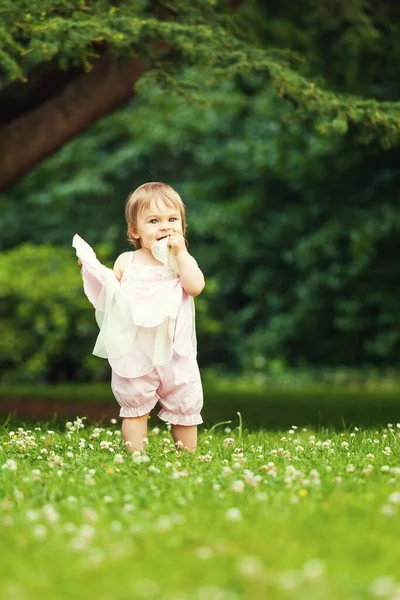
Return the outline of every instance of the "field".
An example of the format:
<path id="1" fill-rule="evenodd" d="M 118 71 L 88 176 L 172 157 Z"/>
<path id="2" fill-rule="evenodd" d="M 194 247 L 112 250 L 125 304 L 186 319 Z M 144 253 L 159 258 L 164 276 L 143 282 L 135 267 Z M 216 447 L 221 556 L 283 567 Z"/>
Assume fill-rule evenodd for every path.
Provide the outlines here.
<path id="1" fill-rule="evenodd" d="M 48 424 L 9 423 L 1 430 L 1 465 L 0 538 L 1 542 L 0 595 L 8 600 L 65 599 L 129 600 L 138 599 L 192 600 L 281 599 L 290 598 L 313 600 L 376 598 L 400 600 L 399 550 L 400 518 L 400 422 L 379 429 L 353 428 L 342 431 L 296 427 L 279 431 L 247 432 L 239 414 L 239 426 L 220 424 L 208 430 L 200 426 L 198 450 L 192 454 L 175 448 L 168 426 L 150 428 L 146 453 L 126 454 L 117 422 L 95 427 L 78 418 L 57 428 Z"/>

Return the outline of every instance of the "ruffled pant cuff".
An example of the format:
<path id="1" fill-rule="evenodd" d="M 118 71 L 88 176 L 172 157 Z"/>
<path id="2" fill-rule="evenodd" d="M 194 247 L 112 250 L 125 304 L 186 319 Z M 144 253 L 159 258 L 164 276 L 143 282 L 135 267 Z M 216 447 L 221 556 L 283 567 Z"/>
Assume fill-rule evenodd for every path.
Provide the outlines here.
<path id="1" fill-rule="evenodd" d="M 157 403 L 157 400 L 144 404 L 138 407 L 121 407 L 120 410 L 119 416 L 123 418 L 132 418 L 142 416 L 146 414 L 151 412 L 151 411 Z"/>
<path id="2" fill-rule="evenodd" d="M 165 421 L 174 425 L 180 425 L 185 426 L 198 425 L 204 422 L 200 414 L 187 415 L 175 414 L 164 409 L 161 409 L 157 416 L 164 421 Z"/>

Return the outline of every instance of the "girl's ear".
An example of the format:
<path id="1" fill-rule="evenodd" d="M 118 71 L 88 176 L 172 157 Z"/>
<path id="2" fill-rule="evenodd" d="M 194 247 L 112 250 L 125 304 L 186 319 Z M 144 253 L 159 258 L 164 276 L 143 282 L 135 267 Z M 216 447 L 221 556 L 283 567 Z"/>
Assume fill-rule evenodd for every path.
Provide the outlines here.
<path id="1" fill-rule="evenodd" d="M 130 227 L 129 230 L 130 235 L 134 238 L 136 239 L 140 239 L 140 237 L 137 231 L 132 227 Z"/>

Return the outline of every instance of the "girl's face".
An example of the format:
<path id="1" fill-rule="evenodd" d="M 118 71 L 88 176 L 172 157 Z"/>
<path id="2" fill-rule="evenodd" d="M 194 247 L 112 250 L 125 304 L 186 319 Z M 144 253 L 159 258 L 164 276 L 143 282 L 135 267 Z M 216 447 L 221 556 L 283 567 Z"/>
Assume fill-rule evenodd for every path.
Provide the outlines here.
<path id="1" fill-rule="evenodd" d="M 137 230 L 132 234 L 135 238 L 140 240 L 142 248 L 150 250 L 152 245 L 157 241 L 173 233 L 179 233 L 183 235 L 181 214 L 177 208 L 153 201 L 149 208 L 141 211 L 137 218 Z"/>

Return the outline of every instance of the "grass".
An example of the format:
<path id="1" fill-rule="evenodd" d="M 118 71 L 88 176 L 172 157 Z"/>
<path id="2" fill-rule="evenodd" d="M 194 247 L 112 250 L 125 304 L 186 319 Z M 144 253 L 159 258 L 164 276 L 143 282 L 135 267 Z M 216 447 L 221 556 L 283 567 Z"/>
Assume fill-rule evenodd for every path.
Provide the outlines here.
<path id="1" fill-rule="evenodd" d="M 396 389 L 350 389 L 346 387 L 336 387 L 325 384 L 302 389 L 288 389 L 252 386 L 250 381 L 245 385 L 242 380 L 236 382 L 212 383 L 206 381 L 204 387 L 204 408 L 201 415 L 207 425 L 224 420 L 234 420 L 240 411 L 248 427 L 257 429 L 261 426 L 272 428 L 289 427 L 293 421 L 301 426 L 346 428 L 353 425 L 374 426 L 382 426 L 391 421 L 399 419 L 400 386 Z M 22 399 L 19 415 L 23 416 L 23 405 L 38 399 L 43 402 L 55 400 L 64 404 L 82 404 L 82 415 L 86 406 L 94 405 L 108 407 L 115 407 L 115 414 L 118 414 L 118 407 L 108 384 L 62 384 L 52 385 L 3 386 L 0 390 L 0 411 L 7 412 L 7 402 L 12 398 Z"/>
<path id="2" fill-rule="evenodd" d="M 87 425 L 79 418 L 57 430 L 46 424 L 6 423 L 1 432 L 1 460 L 0 544 L 4 550 L 0 563 L 0 597 L 33 600 L 45 598 L 115 600 L 149 599 L 182 600 L 292 599 L 323 600 L 374 598 L 399 599 L 400 589 L 398 573 L 400 521 L 400 423 L 380 429 L 314 430 L 297 427 L 273 432 L 262 430 L 250 434 L 241 424 L 231 430 L 224 423 L 209 429 L 200 428 L 198 450 L 193 454 L 177 451 L 167 427 L 150 429 L 146 454 L 126 455 L 116 423 L 99 427 Z"/>

